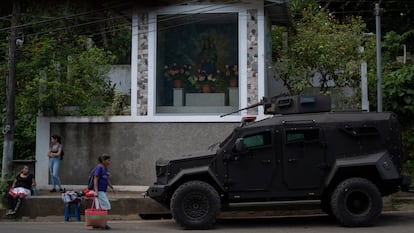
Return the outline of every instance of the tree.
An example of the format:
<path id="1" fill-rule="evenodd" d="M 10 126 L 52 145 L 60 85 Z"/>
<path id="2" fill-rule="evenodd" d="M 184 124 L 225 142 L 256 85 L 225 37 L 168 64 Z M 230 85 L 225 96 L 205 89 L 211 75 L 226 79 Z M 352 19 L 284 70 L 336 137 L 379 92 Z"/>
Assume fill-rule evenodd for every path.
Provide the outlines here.
<path id="1" fill-rule="evenodd" d="M 35 49 L 29 49 L 23 54 L 28 62 L 20 63 L 19 72 L 20 77 L 25 77 L 22 84 L 25 91 L 19 95 L 19 100 L 25 109 L 33 112 L 39 110 L 46 114 L 59 115 L 66 115 L 61 109 L 65 106 L 78 106 L 80 111 L 79 114 L 86 115 L 103 115 L 105 111 L 105 106 L 110 106 L 112 99 L 113 92 L 112 87 L 107 77 L 110 66 L 113 62 L 114 58 L 111 53 L 99 48 L 94 45 L 87 45 L 88 41 L 92 43 L 90 39 L 85 37 L 81 37 L 70 46 L 66 43 L 61 49 L 53 49 L 59 47 L 54 39 L 46 39 L 41 42 L 37 41 L 34 43 L 42 45 L 37 48 L 28 43 L 27 46 Z"/>
<path id="2" fill-rule="evenodd" d="M 403 136 L 403 149 L 406 169 L 414 175 L 413 170 L 414 172 L 414 123 L 411 119 L 414 112 L 414 65 L 410 60 L 405 64 L 398 60 L 398 57 L 403 55 L 403 45 L 406 45 L 408 57 L 409 57 L 414 48 L 413 40 L 414 30 L 410 30 L 401 34 L 391 31 L 384 35 L 383 46 L 383 57 L 384 61 L 383 74 L 383 106 L 385 111 L 391 111 L 397 114 L 399 120 L 402 126 Z M 371 83 L 375 81 L 374 79 Z"/>
<path id="3" fill-rule="evenodd" d="M 317 1 L 322 4 L 322 8 L 313 4 L 308 5 L 303 12 L 297 12 L 303 8 L 303 0 L 293 0 L 294 6 L 292 10 L 295 16 L 294 30 L 286 28 L 275 27 L 272 31 L 273 35 L 273 56 L 279 69 L 278 77 L 283 81 L 287 89 L 293 94 L 300 93 L 307 87 L 313 86 L 310 78 L 317 72 L 321 72 L 320 91 L 324 92 L 326 86 L 323 82 L 327 80 L 337 86 L 344 86 L 357 87 L 359 80 L 359 63 L 361 59 L 368 63 L 369 96 L 371 109 L 376 109 L 377 87 L 375 35 L 364 36 L 366 26 L 360 17 L 344 17 L 350 14 L 345 5 L 339 6 L 333 1 Z M 404 23 L 395 27 L 395 32 L 389 29 L 396 23 L 389 19 L 384 22 L 386 28 L 382 43 L 383 91 L 383 103 L 385 111 L 394 111 L 402 125 L 403 135 L 403 146 L 404 156 L 407 160 L 406 166 L 410 172 L 414 170 L 414 124 L 411 119 L 414 112 L 414 67 L 412 63 L 403 64 L 397 61 L 397 57 L 402 55 L 403 44 L 405 44 L 409 55 L 409 51 L 413 51 L 414 46 L 413 41 L 414 32 L 410 23 Z M 408 13 L 397 18 L 396 22 L 402 21 L 414 16 L 410 12 L 413 2 L 396 1 L 403 11 Z M 369 28 L 375 28 L 375 24 L 372 24 L 372 14 L 363 15 L 365 20 L 371 21 Z M 357 53 L 359 45 L 364 47 L 364 53 Z M 337 11 L 330 14 L 325 6 Z M 340 16 L 339 21 L 334 19 L 333 16 Z M 388 11 L 387 17 L 391 16 L 392 12 Z M 385 10 L 390 9 L 385 3 Z M 350 11 L 358 15 L 358 11 Z M 364 5 L 366 1 L 360 1 Z M 351 3 L 349 7 L 355 7 Z M 283 36 L 289 33 L 289 37 Z M 338 10 L 342 8 L 342 13 Z M 290 46 L 285 46 L 285 42 Z"/>
<path id="4" fill-rule="evenodd" d="M 375 32 L 376 24 L 375 18 L 373 13 L 375 3 L 380 3 L 381 13 L 381 26 L 383 34 L 384 34 L 390 31 L 394 31 L 400 34 L 410 30 L 414 29 L 414 25 L 412 23 L 414 20 L 414 15 L 413 11 L 414 7 L 414 1 L 408 0 L 397 0 L 389 1 L 369 0 L 347 1 L 318 0 L 321 9 L 329 9 L 335 17 L 341 20 L 351 16 L 360 16 L 367 25 L 368 32 Z M 293 0 L 296 1 L 309 1 L 307 0 Z"/>
<path id="5" fill-rule="evenodd" d="M 414 130 L 414 124 L 411 117 L 414 115 L 414 65 L 410 64 L 404 66 L 400 69 L 385 74 L 383 88 L 384 109 L 387 111 L 391 111 L 397 114 L 399 120 L 402 125 L 403 134 L 404 158 L 408 160 L 407 164 L 410 172 L 414 170 Z"/>
<path id="6" fill-rule="evenodd" d="M 302 13 L 303 17 L 297 20 L 294 24 L 295 31 L 291 30 L 277 28 L 273 28 L 273 42 L 281 49 L 274 51 L 273 57 L 276 59 L 276 66 L 279 71 L 279 77 L 284 83 L 290 93 L 294 94 L 302 92 L 307 87 L 318 87 L 321 93 L 327 93 L 331 87 L 356 87 L 359 83 L 359 67 L 361 55 L 360 50 L 364 40 L 363 35 L 365 25 L 359 17 L 350 18 L 345 22 L 340 22 L 331 16 L 328 12 L 322 11 L 309 4 Z M 288 38 L 288 46 L 285 50 L 282 45 L 284 38 L 280 35 L 284 32 L 290 34 Z M 317 74 L 319 75 L 318 81 L 314 81 Z"/>
<path id="7" fill-rule="evenodd" d="M 130 31 L 131 31 L 130 22 L 116 13 L 116 7 L 108 4 L 104 7 L 97 2 L 85 1 L 55 1 L 41 0 L 36 2 L 22 1 L 22 13 L 19 39 L 25 42 L 17 50 L 17 84 L 16 101 L 15 124 L 14 159 L 34 159 L 36 120 L 39 112 L 53 116 L 66 115 L 65 106 L 78 106 L 78 115 L 104 115 L 111 106 L 113 95 L 113 86 L 106 77 L 111 64 L 121 63 L 129 63 Z M 1 96 L 5 96 L 5 79 L 7 75 L 8 45 L 6 39 L 9 35 L 11 5 L 6 4 L 0 10 L 0 92 Z M 5 99 L 1 98 L 0 103 L 0 117 L 4 120 L 5 108 Z"/>

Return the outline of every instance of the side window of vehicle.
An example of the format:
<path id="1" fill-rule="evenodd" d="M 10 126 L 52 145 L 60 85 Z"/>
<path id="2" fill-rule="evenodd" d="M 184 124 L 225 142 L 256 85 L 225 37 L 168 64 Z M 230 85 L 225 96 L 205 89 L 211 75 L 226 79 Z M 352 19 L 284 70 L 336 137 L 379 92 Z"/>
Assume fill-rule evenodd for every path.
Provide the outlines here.
<path id="1" fill-rule="evenodd" d="M 363 136 L 374 136 L 379 135 L 378 129 L 375 127 L 370 126 L 366 127 L 356 127 L 346 126 L 341 129 L 344 131 L 348 134 L 352 136 L 358 137 Z"/>
<path id="2" fill-rule="evenodd" d="M 320 130 L 318 129 L 313 129 L 298 129 L 286 130 L 286 144 L 303 142 L 308 143 L 314 142 L 318 142 L 320 137 Z"/>
<path id="3" fill-rule="evenodd" d="M 250 148 L 266 146 L 271 144 L 271 132 L 269 131 L 265 131 L 267 132 L 262 132 L 257 134 L 245 136 L 243 139 L 244 139 L 244 144 L 246 148 Z"/>

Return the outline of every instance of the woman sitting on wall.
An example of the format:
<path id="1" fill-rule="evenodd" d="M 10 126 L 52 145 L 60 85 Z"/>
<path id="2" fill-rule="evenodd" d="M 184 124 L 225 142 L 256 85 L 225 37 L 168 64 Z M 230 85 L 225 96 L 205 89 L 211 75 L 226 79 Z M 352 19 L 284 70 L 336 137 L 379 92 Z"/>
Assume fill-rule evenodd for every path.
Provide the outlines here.
<path id="1" fill-rule="evenodd" d="M 30 196 L 31 194 L 32 187 L 36 185 L 36 183 L 35 178 L 33 174 L 30 174 L 29 166 L 25 165 L 22 169 L 20 173 L 18 174 L 14 180 L 7 197 L 8 201 L 8 205 L 9 209 L 7 210 L 6 215 L 14 215 L 18 210 L 20 206 L 22 199 L 27 196 Z"/>

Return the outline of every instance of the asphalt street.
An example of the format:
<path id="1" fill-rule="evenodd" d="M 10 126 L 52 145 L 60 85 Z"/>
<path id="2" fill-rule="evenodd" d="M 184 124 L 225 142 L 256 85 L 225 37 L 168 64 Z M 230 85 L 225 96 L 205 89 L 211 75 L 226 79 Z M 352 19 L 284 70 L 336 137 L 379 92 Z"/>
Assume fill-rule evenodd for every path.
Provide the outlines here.
<path id="1" fill-rule="evenodd" d="M 226 233 L 319 233 L 381 233 L 402 232 L 409 233 L 414 232 L 414 211 L 398 211 L 394 212 L 387 212 L 382 214 L 374 226 L 361 228 L 349 228 L 340 226 L 335 220 L 325 215 L 300 217 L 283 217 L 271 218 L 249 219 L 220 219 L 214 229 L 208 230 L 208 232 Z M 107 230 L 97 230 L 86 227 L 84 222 L 24 222 L 17 221 L 13 222 L 0 222 L 0 233 L 33 233 L 56 232 L 62 233 L 83 232 L 101 232 Z M 139 221 L 110 221 L 109 224 L 112 228 L 109 232 L 159 233 L 182 232 L 184 230 L 172 220 L 141 220 Z M 200 230 L 188 231 L 189 232 L 207 232 Z"/>

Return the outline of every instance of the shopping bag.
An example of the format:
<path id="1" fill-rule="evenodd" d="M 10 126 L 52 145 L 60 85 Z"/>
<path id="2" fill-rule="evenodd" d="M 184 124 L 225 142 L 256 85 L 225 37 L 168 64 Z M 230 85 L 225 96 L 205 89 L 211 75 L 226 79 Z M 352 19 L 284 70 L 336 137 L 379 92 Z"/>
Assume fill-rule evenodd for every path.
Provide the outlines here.
<path id="1" fill-rule="evenodd" d="M 85 218 L 86 226 L 90 226 L 94 227 L 103 228 L 107 225 L 107 221 L 108 211 L 101 208 L 101 206 L 98 198 L 94 198 L 91 208 L 85 210 Z"/>

